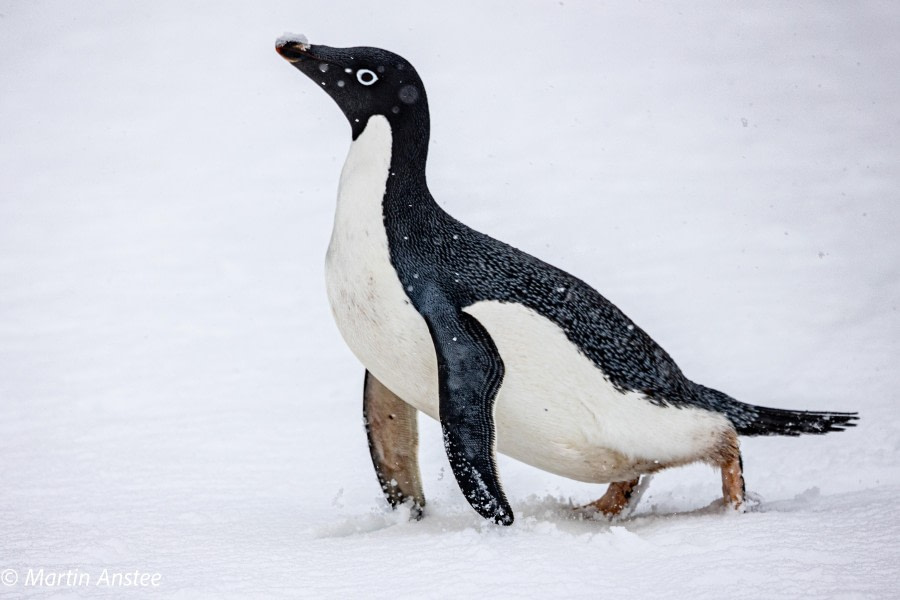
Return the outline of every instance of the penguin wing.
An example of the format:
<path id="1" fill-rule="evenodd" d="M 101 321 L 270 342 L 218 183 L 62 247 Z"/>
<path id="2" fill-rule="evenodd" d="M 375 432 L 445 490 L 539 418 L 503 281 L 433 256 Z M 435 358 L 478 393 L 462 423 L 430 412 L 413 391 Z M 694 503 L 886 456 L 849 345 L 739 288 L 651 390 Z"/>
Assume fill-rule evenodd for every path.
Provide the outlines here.
<path id="1" fill-rule="evenodd" d="M 480 515 L 499 524 L 511 525 L 514 517 L 498 479 L 495 456 L 495 429 L 493 415 L 493 405 L 504 376 L 504 366 L 495 344 L 488 333 L 474 317 L 460 311 L 449 303 L 423 313 L 431 334 L 437 358 L 439 382 L 439 412 L 446 452 L 455 477 L 468 502 Z"/>

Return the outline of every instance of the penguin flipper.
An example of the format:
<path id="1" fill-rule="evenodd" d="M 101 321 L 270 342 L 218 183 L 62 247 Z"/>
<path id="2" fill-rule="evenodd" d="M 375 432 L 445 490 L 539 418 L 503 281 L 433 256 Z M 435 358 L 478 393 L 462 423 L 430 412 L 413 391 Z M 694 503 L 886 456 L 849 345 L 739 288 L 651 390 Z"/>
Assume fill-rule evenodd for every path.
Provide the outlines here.
<path id="1" fill-rule="evenodd" d="M 371 457 L 379 482 L 387 500 L 394 508 L 406 501 L 411 501 L 410 518 L 417 520 L 422 519 L 425 503 L 418 461 L 417 410 L 397 396 L 366 370 L 363 394 L 363 413 Z"/>
<path id="2" fill-rule="evenodd" d="M 493 405 L 504 376 L 504 365 L 495 344 L 483 326 L 473 316 L 453 309 L 444 308 L 423 315 L 429 327 L 437 358 L 439 385 L 439 411 L 446 453 L 458 484 L 469 503 L 481 516 L 498 524 L 511 525 L 515 518 L 498 479 L 495 456 L 495 429 L 493 415 Z"/>

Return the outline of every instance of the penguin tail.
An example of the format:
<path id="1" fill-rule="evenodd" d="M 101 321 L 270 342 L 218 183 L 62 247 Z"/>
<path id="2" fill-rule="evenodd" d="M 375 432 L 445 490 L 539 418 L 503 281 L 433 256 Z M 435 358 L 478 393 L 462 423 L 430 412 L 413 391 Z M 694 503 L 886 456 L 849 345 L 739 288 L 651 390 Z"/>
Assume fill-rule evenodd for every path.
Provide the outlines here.
<path id="1" fill-rule="evenodd" d="M 828 412 L 789 410 L 757 406 L 740 402 L 721 392 L 698 384 L 694 384 L 703 408 L 724 414 L 733 424 L 738 434 L 748 436 L 767 436 L 772 435 L 795 436 L 807 434 L 817 435 L 844 430 L 850 427 L 855 427 L 859 417 L 857 412 Z"/>

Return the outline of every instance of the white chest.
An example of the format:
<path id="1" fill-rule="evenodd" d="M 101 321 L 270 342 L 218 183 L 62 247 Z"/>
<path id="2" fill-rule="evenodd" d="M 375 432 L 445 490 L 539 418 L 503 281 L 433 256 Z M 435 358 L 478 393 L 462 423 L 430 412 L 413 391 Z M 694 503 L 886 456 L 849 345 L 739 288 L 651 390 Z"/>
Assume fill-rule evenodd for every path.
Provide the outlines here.
<path id="1" fill-rule="evenodd" d="M 373 116 L 364 131 L 352 144 L 341 174 L 334 225 L 326 260 L 326 283 L 331 308 L 338 327 L 351 350 L 372 374 L 390 389 L 420 410 L 434 418 L 438 417 L 436 358 L 427 325 L 408 300 L 391 262 L 383 220 L 382 203 L 390 168 L 392 139 L 390 125 L 383 116 Z"/>

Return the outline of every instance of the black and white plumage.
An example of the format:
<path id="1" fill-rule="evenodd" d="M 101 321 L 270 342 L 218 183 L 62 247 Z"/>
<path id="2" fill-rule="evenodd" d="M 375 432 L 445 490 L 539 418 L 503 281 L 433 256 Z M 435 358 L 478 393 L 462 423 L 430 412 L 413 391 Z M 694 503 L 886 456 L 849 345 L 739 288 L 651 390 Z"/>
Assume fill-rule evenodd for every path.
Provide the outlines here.
<path id="1" fill-rule="evenodd" d="M 792 435 L 837 431 L 852 425 L 856 414 L 790 411 L 748 405 L 687 379 L 669 355 L 614 305 L 580 279 L 462 224 L 439 207 L 428 190 L 425 173 L 429 139 L 429 113 L 424 86 L 412 65 L 394 53 L 367 47 L 341 49 L 309 44 L 302 36 L 284 36 L 275 45 L 279 53 L 333 97 L 351 124 L 353 142 L 341 175 L 334 228 L 326 259 L 326 279 L 331 307 L 344 339 L 367 369 L 364 406 L 373 461 L 386 494 L 392 505 L 411 498 L 419 515 L 424 504 L 416 458 L 415 408 L 441 421 L 448 458 L 463 493 L 478 513 L 499 523 L 510 524 L 514 517 L 501 487 L 495 464 L 495 448 L 519 460 L 561 475 L 588 482 L 628 482 L 661 468 L 702 460 L 732 471 L 733 503 L 741 502 L 743 489 L 736 435 Z"/>

